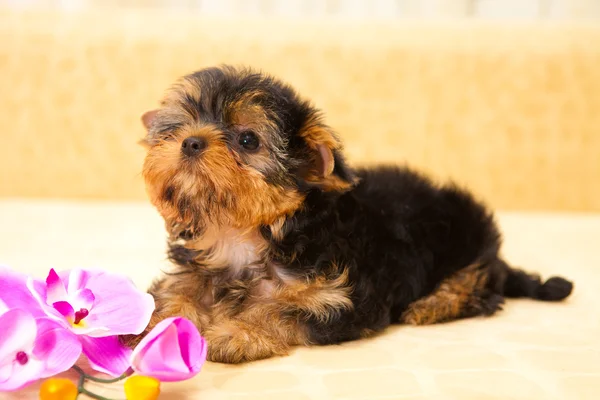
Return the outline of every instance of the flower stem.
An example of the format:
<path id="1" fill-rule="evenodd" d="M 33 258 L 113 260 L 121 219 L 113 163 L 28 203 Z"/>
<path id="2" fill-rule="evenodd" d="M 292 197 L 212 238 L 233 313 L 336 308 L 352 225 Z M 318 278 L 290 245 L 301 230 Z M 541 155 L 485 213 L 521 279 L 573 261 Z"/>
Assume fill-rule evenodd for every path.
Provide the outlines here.
<path id="1" fill-rule="evenodd" d="M 79 396 L 79 394 L 81 394 L 83 389 L 84 389 L 85 378 L 84 374 L 80 374 L 77 387 L 78 393 L 76 397 L 76 400 Z"/>
<path id="2" fill-rule="evenodd" d="M 117 382 L 127 377 L 127 374 L 125 373 L 120 376 L 116 378 L 108 379 L 98 378 L 87 374 L 79 367 L 75 365 L 71 367 L 73 369 L 79 373 L 81 377 L 83 377 L 88 380 L 101 383 L 112 383 Z"/>
<path id="3" fill-rule="evenodd" d="M 105 379 L 94 377 L 86 373 L 79 367 L 73 364 L 72 368 L 79 374 L 78 385 L 77 389 L 79 394 L 84 394 L 89 397 L 96 400 L 111 400 L 111 399 L 98 395 L 88 390 L 84 386 L 86 380 L 102 383 L 113 383 L 122 380 L 128 376 L 127 372 L 120 376 L 116 378 L 110 379 Z"/>
<path id="4" fill-rule="evenodd" d="M 78 390 L 80 394 L 84 394 L 89 397 L 98 400 L 111 400 L 111 399 L 98 395 L 89 391 L 82 386 L 81 385 L 78 389 Z"/>

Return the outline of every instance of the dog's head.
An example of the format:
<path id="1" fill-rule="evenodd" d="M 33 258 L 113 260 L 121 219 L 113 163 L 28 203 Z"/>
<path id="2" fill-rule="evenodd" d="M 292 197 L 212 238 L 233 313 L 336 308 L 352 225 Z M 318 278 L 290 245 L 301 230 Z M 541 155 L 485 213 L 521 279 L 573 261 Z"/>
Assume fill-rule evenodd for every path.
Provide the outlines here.
<path id="1" fill-rule="evenodd" d="M 353 185 L 354 179 L 341 154 L 341 145 L 335 134 L 323 123 L 318 111 L 294 92 L 290 87 L 271 77 L 250 70 L 222 67 L 205 69 L 182 78 L 168 91 L 159 108 L 145 113 L 142 120 L 148 132 L 142 142 L 149 149 L 144 163 L 143 174 L 151 200 L 170 226 L 195 232 L 209 225 L 225 225 L 243 229 L 263 225 L 273 225 L 301 208 L 308 190 L 345 191 Z"/>

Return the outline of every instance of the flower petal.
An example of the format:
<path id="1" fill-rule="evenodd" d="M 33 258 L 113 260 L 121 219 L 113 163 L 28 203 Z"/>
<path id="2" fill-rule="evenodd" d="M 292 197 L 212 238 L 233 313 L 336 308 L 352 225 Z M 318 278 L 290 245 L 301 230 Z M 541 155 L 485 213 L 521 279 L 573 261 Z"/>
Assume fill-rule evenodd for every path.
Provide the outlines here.
<path id="1" fill-rule="evenodd" d="M 32 349 L 36 337 L 37 327 L 34 317 L 29 313 L 20 309 L 12 309 L 0 316 L 0 343 L 0 365 L 4 365 L 7 363 L 12 363 L 17 352 L 22 351 L 26 351 Z"/>
<path id="2" fill-rule="evenodd" d="M 165 382 L 185 380 L 190 378 L 198 373 L 206 358 L 206 346 L 205 342 L 192 322 L 180 317 L 164 319 L 144 338 L 133 351 L 131 359 L 131 366 L 138 373 L 151 376 Z M 186 355 L 182 356 L 182 350 Z"/>
<path id="3" fill-rule="evenodd" d="M 9 379 L 12 372 L 14 361 L 10 363 L 0 364 L 0 382 L 4 382 Z"/>
<path id="4" fill-rule="evenodd" d="M 80 289 L 69 295 L 69 299 L 74 308 L 80 310 L 78 309 L 84 308 L 88 310 L 91 310 L 95 300 L 95 296 L 90 289 L 84 288 L 85 289 Z"/>
<path id="5" fill-rule="evenodd" d="M 46 284 L 42 282 L 29 277 L 26 282 L 26 285 L 29 292 L 29 295 L 33 297 L 37 303 L 39 308 L 39 312 L 33 315 L 37 318 L 48 317 L 63 323 L 67 328 L 68 324 L 62 314 L 54 308 L 52 304 L 47 304 L 46 298 L 47 296 Z"/>
<path id="6" fill-rule="evenodd" d="M 70 318 L 73 319 L 75 314 L 74 309 L 69 302 L 65 301 L 59 301 L 52 304 L 52 305 L 56 311 L 57 311 L 63 316 L 66 318 Z"/>
<path id="7" fill-rule="evenodd" d="M 27 283 L 28 279 L 26 275 L 24 275 L 5 267 L 0 267 L 0 300 L 10 309 L 18 308 L 26 310 L 34 317 L 41 317 L 45 316 L 45 313 L 38 301 L 33 297 L 32 293 L 28 290 Z M 43 285 L 43 282 L 38 281 L 36 285 L 34 281 L 32 284 L 39 288 L 39 284 Z"/>
<path id="8" fill-rule="evenodd" d="M 129 367 L 129 360 L 131 353 L 131 349 L 123 345 L 116 336 L 111 336 L 99 338 L 83 336 L 79 336 L 83 346 L 83 352 L 88 358 L 93 369 L 114 376 L 121 376 Z"/>
<path id="9" fill-rule="evenodd" d="M 36 322 L 32 315 L 25 311 L 20 309 L 12 309 L 0 316 L 0 325 L 2 329 L 0 333 L 0 391 L 7 391 L 19 389 L 27 384 L 40 378 L 40 375 L 44 368 L 44 363 L 33 356 L 32 352 L 37 331 Z M 23 365 L 16 361 L 16 357 L 17 353 L 23 351 L 28 355 L 27 362 Z"/>
<path id="10" fill-rule="evenodd" d="M 7 380 L 0 382 L 0 391 L 10 391 L 17 390 L 39 379 L 44 368 L 44 363 L 40 360 L 39 360 L 31 356 L 26 364 L 22 365 L 16 362 L 13 363 L 13 367 L 10 376 Z"/>
<path id="11" fill-rule="evenodd" d="M 178 333 L 181 355 L 184 361 L 190 370 L 199 372 L 201 367 L 206 360 L 208 348 L 206 344 L 206 340 L 200 335 L 197 328 L 190 320 L 184 318 L 180 318 L 175 321 L 178 329 Z"/>
<path id="12" fill-rule="evenodd" d="M 189 372 L 188 368 L 181 356 L 179 347 L 177 327 L 172 323 L 153 344 L 153 345 L 147 348 L 140 360 L 139 367 L 146 374 L 157 378 L 164 381 L 178 380 L 186 378 Z"/>
<path id="13" fill-rule="evenodd" d="M 9 310 L 9 308 L 0 298 L 0 315 L 4 314 L 5 312 Z"/>
<path id="14" fill-rule="evenodd" d="M 47 302 L 47 289 L 46 285 L 42 282 L 35 279 L 31 277 L 27 277 L 25 284 L 30 294 L 35 300 L 38 304 L 41 309 L 45 311 L 49 308 Z"/>
<path id="15" fill-rule="evenodd" d="M 46 300 L 47 304 L 52 304 L 61 301 L 67 300 L 67 292 L 64 284 L 54 269 L 52 268 L 49 273 L 46 279 Z"/>
<path id="16" fill-rule="evenodd" d="M 134 371 L 139 374 L 152 376 L 161 380 L 170 372 L 163 361 L 162 344 L 168 341 L 172 341 L 173 352 L 178 353 L 177 342 L 176 327 L 172 324 L 173 318 L 167 318 L 156 325 L 140 342 L 133 351 L 131 357 L 131 366 Z"/>
<path id="17" fill-rule="evenodd" d="M 89 279 L 93 276 L 98 274 L 102 274 L 104 272 L 99 270 L 94 271 L 94 270 L 73 269 L 69 271 L 65 271 L 66 276 L 68 276 L 67 290 L 69 294 L 77 291 L 86 287 Z"/>
<path id="18" fill-rule="evenodd" d="M 77 336 L 70 331 L 64 328 L 54 320 L 46 318 L 41 318 L 36 321 L 38 333 L 34 345 L 33 354 L 39 359 L 44 360 L 46 366 L 41 377 L 47 377 L 52 376 L 67 370 L 73 366 L 81 354 L 82 350 L 82 346 Z"/>
<path id="19" fill-rule="evenodd" d="M 175 319 L 175 316 L 170 318 L 166 318 L 161 321 L 145 336 L 142 339 L 133 351 L 132 355 L 132 359 L 136 359 L 142 355 L 139 353 L 145 352 L 146 349 L 154 344 L 155 341 L 163 335 L 166 330 L 170 327 Z"/>
<path id="20" fill-rule="evenodd" d="M 90 328 L 99 327 L 108 328 L 109 332 L 88 334 L 98 337 L 112 335 L 139 334 L 144 330 L 148 323 L 155 307 L 153 297 L 149 294 L 138 290 L 130 280 L 123 275 L 105 272 L 91 276 L 87 282 L 87 288 L 91 290 L 95 296 L 94 307 L 85 321 Z"/>
<path id="21" fill-rule="evenodd" d="M 80 336 L 97 337 L 102 337 L 111 336 L 111 333 L 109 329 L 105 327 L 96 326 L 92 327 L 86 326 L 84 321 L 82 325 L 72 325 L 72 331 L 76 334 Z"/>

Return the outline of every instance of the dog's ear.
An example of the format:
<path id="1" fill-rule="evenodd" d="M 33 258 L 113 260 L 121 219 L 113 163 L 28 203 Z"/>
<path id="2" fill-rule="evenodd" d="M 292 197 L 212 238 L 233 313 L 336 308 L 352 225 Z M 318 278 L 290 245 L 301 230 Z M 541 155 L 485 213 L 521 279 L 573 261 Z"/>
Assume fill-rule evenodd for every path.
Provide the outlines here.
<path id="1" fill-rule="evenodd" d="M 314 187 L 318 187 L 325 191 L 346 191 L 356 184 L 357 180 L 353 172 L 347 165 L 342 154 L 341 143 L 333 131 L 326 125 L 322 123 L 318 115 L 314 115 L 304 124 L 299 133 L 308 150 L 307 163 L 302 170 L 301 177 L 307 185 Z"/>
<path id="2" fill-rule="evenodd" d="M 141 116 L 141 121 L 147 132 L 148 131 L 149 131 L 154 119 L 155 119 L 158 109 L 154 109 L 146 112 Z M 138 144 L 142 145 L 144 147 L 148 148 L 150 147 L 149 136 L 147 136 L 138 141 Z"/>
<path id="3" fill-rule="evenodd" d="M 158 109 L 154 109 L 146 112 L 141 116 L 141 120 L 146 130 L 149 130 L 151 126 L 154 119 L 155 119 L 157 112 L 158 114 Z"/>

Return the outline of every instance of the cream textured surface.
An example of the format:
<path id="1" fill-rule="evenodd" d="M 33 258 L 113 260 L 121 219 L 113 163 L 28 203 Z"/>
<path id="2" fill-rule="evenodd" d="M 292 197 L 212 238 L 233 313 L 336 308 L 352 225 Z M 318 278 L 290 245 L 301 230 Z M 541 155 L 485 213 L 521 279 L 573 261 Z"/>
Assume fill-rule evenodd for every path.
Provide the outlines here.
<path id="1" fill-rule="evenodd" d="M 325 111 L 328 121 L 344 138 L 349 158 L 357 163 L 406 161 L 440 177 L 452 177 L 470 186 L 497 208 L 600 211 L 600 168 L 600 25 L 594 22 L 562 24 L 523 23 L 517 24 L 463 22 L 459 23 L 369 22 L 318 20 L 215 19 L 180 10 L 119 10 L 112 1 L 103 10 L 74 12 L 45 11 L 21 13 L 0 7 L 0 136 L 0 196 L 124 199 L 145 200 L 143 184 L 139 176 L 144 151 L 134 143 L 144 134 L 138 116 L 156 106 L 165 89 L 179 76 L 200 68 L 223 63 L 250 65 L 284 78 Z"/>
<path id="2" fill-rule="evenodd" d="M 162 399 L 183 400 L 257 399 L 261 400 L 352 399 L 376 400 L 380 399 L 531 400 L 597 400 L 600 396 L 600 291 L 600 252 L 600 214 L 528 214 L 504 213 L 498 218 L 505 233 L 505 256 L 514 263 L 544 274 L 563 274 L 575 281 L 575 293 L 566 303 L 548 304 L 525 300 L 509 301 L 503 312 L 489 319 L 474 319 L 428 327 L 393 327 L 376 338 L 335 346 L 296 349 L 290 356 L 239 366 L 231 366 L 208 363 L 194 380 L 176 384 L 164 384 Z M 161 220 L 148 205 L 132 203 L 77 203 L 1 200 L 0 205 L 0 263 L 42 277 L 50 267 L 63 268 L 96 266 L 128 274 L 141 287 L 146 287 L 164 264 L 164 235 Z M 14 395 L 0 394 L 3 399 L 37 399 L 36 385 L 28 390 Z M 116 385 L 108 388 L 99 388 L 99 392 L 118 398 L 124 397 Z"/>

